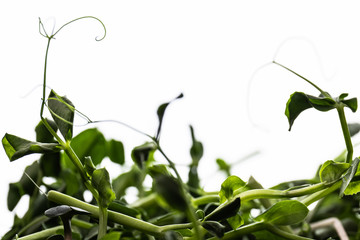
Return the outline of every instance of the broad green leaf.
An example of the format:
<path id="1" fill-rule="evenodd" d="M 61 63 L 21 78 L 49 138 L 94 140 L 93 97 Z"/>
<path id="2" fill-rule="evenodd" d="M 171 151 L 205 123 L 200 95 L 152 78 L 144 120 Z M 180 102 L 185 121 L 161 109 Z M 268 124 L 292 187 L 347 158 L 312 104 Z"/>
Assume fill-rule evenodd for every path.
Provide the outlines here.
<path id="1" fill-rule="evenodd" d="M 241 214 L 236 214 L 236 215 L 227 219 L 227 221 L 232 228 L 234 230 L 235 230 L 240 227 L 240 226 L 244 224 L 244 221 L 240 215 Z"/>
<path id="2" fill-rule="evenodd" d="M 240 198 L 238 197 L 225 204 L 220 205 L 220 206 L 213 211 L 208 215 L 205 218 L 205 220 L 219 221 L 227 219 L 232 217 L 236 215 L 238 212 L 240 208 L 241 204 Z"/>
<path id="3" fill-rule="evenodd" d="M 113 139 L 107 142 L 107 152 L 109 157 L 111 161 L 118 164 L 123 165 L 125 161 L 124 147 L 122 143 L 122 142 Z"/>
<path id="4" fill-rule="evenodd" d="M 24 194 L 24 193 L 21 186 L 20 187 L 19 183 L 10 183 L 9 185 L 9 189 L 7 197 L 7 206 L 9 211 L 13 211 L 14 209 L 17 205 L 21 198 Z"/>
<path id="5" fill-rule="evenodd" d="M 107 233 L 103 238 L 102 236 L 101 240 L 119 240 L 121 237 L 122 233 L 118 231 L 114 231 Z"/>
<path id="6" fill-rule="evenodd" d="M 350 182 L 344 192 L 344 195 L 352 195 L 356 194 L 360 192 L 360 181 L 353 181 L 355 182 Z"/>
<path id="7" fill-rule="evenodd" d="M 144 168 L 144 163 L 148 161 L 149 157 L 157 148 L 157 146 L 152 142 L 147 142 L 144 144 L 134 148 L 132 151 L 131 156 L 133 160 L 141 170 L 142 169 Z"/>
<path id="8" fill-rule="evenodd" d="M 102 207 L 106 207 L 107 208 L 111 202 L 115 199 L 115 194 L 111 186 L 110 182 L 110 178 L 108 172 L 105 168 L 100 168 L 102 169 L 98 169 L 93 172 L 91 182 L 94 187 L 98 192 L 99 194 L 99 203 Z"/>
<path id="9" fill-rule="evenodd" d="M 159 119 L 159 123 L 157 133 L 155 138 L 158 140 L 159 140 L 161 130 L 162 126 L 163 118 L 166 110 L 169 104 L 178 99 L 182 98 L 183 96 L 182 92 L 181 94 L 174 99 L 169 102 L 162 104 L 158 107 L 157 111 L 158 119 Z"/>
<path id="10" fill-rule="evenodd" d="M 349 123 L 348 126 L 349 132 L 351 137 L 352 137 L 357 134 L 360 130 L 360 124 L 358 123 Z"/>
<path id="11" fill-rule="evenodd" d="M 245 182 L 238 177 L 233 175 L 234 176 L 230 176 L 222 183 L 220 193 L 219 191 L 220 203 L 224 203 L 226 200 L 230 200 L 233 196 L 233 194 L 235 190 L 245 186 L 246 184 Z"/>
<path id="12" fill-rule="evenodd" d="M 224 235 L 226 227 L 219 223 L 220 222 L 212 221 L 205 221 L 203 222 L 202 223 L 202 227 L 203 227 L 210 233 L 215 236 L 219 238 L 222 238 Z"/>
<path id="13" fill-rule="evenodd" d="M 304 220 L 307 215 L 309 211 L 307 207 L 302 203 L 296 200 L 284 200 L 274 204 L 273 206 L 268 209 L 262 214 L 255 218 L 255 221 L 264 222 L 270 224 L 282 226 L 283 225 L 292 225 L 300 222 Z"/>
<path id="14" fill-rule="evenodd" d="M 218 158 L 217 160 L 216 158 L 216 162 L 219 168 L 219 170 L 224 171 L 228 178 L 231 174 L 230 169 L 231 171 L 231 166 L 228 164 L 222 159 Z"/>
<path id="15" fill-rule="evenodd" d="M 155 177 L 155 189 L 159 194 L 159 195 L 163 197 L 167 204 L 173 208 L 181 211 L 185 211 L 187 208 L 187 204 L 185 198 L 184 194 L 183 196 L 182 188 L 178 180 L 173 177 L 165 175 L 159 175 Z"/>
<path id="16" fill-rule="evenodd" d="M 345 191 L 349 185 L 356 173 L 358 168 L 359 162 L 360 161 L 359 158 L 355 158 L 352 162 L 351 166 L 347 171 L 343 179 L 343 182 L 340 188 L 340 197 L 342 197 L 344 195 Z M 347 192 L 353 192 L 354 190 L 349 191 Z"/>
<path id="17" fill-rule="evenodd" d="M 37 125 L 35 129 L 36 135 L 36 140 L 37 142 L 48 143 L 54 143 L 56 142 L 53 135 L 50 133 L 44 124 L 43 121 L 40 121 L 38 125 Z M 57 126 L 55 122 L 51 120 L 49 120 L 45 118 L 44 121 L 48 121 L 47 122 L 54 131 L 55 133 L 57 130 Z"/>
<path id="18" fill-rule="evenodd" d="M 35 153 L 51 153 L 60 151 L 60 147 L 59 144 L 55 143 L 46 143 L 34 142 L 9 134 L 6 133 L 2 140 L 2 143 L 6 153 L 11 162 L 18 159 L 26 155 L 32 154 Z"/>
<path id="19" fill-rule="evenodd" d="M 61 156 L 60 152 L 57 152 L 53 153 L 46 153 L 41 156 L 39 160 L 40 166 L 41 169 L 44 176 L 51 177 L 58 177 L 61 171 L 62 167 L 60 163 Z"/>
<path id="20" fill-rule="evenodd" d="M 72 196 L 79 192 L 80 188 L 82 185 L 82 181 L 76 173 L 72 170 L 67 168 L 62 171 L 60 175 L 63 180 L 65 181 L 65 185 L 66 189 L 65 190 L 66 194 Z"/>
<path id="21" fill-rule="evenodd" d="M 72 139 L 73 131 L 73 125 L 75 108 L 71 101 L 64 96 L 62 97 L 58 95 L 52 90 L 51 91 L 47 101 L 49 110 L 58 128 L 63 136 L 66 140 L 70 140 Z"/>
<path id="22" fill-rule="evenodd" d="M 120 197 L 125 195 L 125 192 L 127 188 L 133 186 L 139 189 L 143 188 L 142 187 L 142 182 L 144 181 L 144 177 L 145 177 L 142 171 L 135 165 L 134 164 L 130 171 L 123 173 L 113 180 L 112 184 L 113 186 L 113 190 L 114 190 L 116 194 L 116 198 L 119 199 Z"/>
<path id="23" fill-rule="evenodd" d="M 96 128 L 92 128 L 86 130 L 82 132 L 76 136 L 71 140 L 71 146 L 83 164 L 86 156 L 90 156 L 95 166 L 99 164 L 106 156 L 106 141 L 102 133 Z M 71 162 L 67 155 L 64 156 L 66 162 Z M 73 165 L 68 165 L 71 166 Z"/>
<path id="24" fill-rule="evenodd" d="M 350 166 L 350 164 L 348 163 L 335 162 L 331 160 L 324 162 L 319 172 L 321 182 L 327 182 L 329 183 L 338 180 L 342 175 Z"/>
<path id="25" fill-rule="evenodd" d="M 313 107 L 321 111 L 326 111 L 330 110 L 334 108 L 336 103 L 333 99 L 326 97 L 317 97 L 305 94 L 306 93 L 298 92 L 294 92 L 290 97 L 286 105 L 285 115 L 287 116 L 289 123 L 289 131 L 290 131 L 295 120 L 299 115 L 300 113 L 309 108 Z"/>
<path id="26" fill-rule="evenodd" d="M 357 98 L 353 98 L 346 100 L 342 100 L 341 102 L 345 104 L 348 108 L 350 108 L 352 112 L 356 112 L 357 108 Z"/>

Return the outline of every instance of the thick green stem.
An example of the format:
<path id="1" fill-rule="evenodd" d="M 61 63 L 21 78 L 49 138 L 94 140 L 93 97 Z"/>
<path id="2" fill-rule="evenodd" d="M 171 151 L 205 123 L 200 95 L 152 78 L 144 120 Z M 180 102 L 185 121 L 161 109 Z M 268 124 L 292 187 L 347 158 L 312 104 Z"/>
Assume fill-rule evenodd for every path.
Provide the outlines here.
<path id="1" fill-rule="evenodd" d="M 161 236 L 161 227 L 155 225 L 123 214 L 108 210 L 108 219 L 114 222 L 149 234 L 155 236 Z M 48 198 L 49 200 L 59 204 L 63 204 L 76 207 L 90 212 L 93 217 L 99 218 L 99 209 L 98 207 L 79 200 L 77 199 L 59 192 L 53 190 L 48 192 Z"/>
<path id="2" fill-rule="evenodd" d="M 107 226 L 108 212 L 107 208 L 101 207 L 99 207 L 99 226 L 98 235 L 97 239 L 99 240 L 106 235 L 107 231 Z"/>
<path id="3" fill-rule="evenodd" d="M 224 236 L 220 239 L 225 240 L 234 240 L 242 238 L 240 237 L 254 232 L 255 232 L 263 230 L 266 228 L 266 224 L 265 224 L 262 222 L 258 222 L 250 224 L 249 224 L 239 228 L 236 230 L 225 233 Z M 208 239 L 211 240 L 215 240 L 219 238 L 214 237 L 212 238 Z"/>
<path id="4" fill-rule="evenodd" d="M 266 229 L 274 234 L 275 234 L 286 239 L 293 240 L 310 240 L 312 239 L 296 235 L 282 230 L 275 226 L 271 225 L 267 225 Z"/>
<path id="5" fill-rule="evenodd" d="M 50 236 L 58 234 L 63 230 L 63 226 L 56 226 L 58 227 L 51 228 L 38 232 L 31 234 L 28 235 L 20 238 L 17 239 L 19 240 L 32 240 L 45 239 Z"/>
<path id="6" fill-rule="evenodd" d="M 342 183 L 341 179 L 332 185 L 327 188 L 320 191 L 314 193 L 307 197 L 300 201 L 307 206 L 308 206 L 314 202 L 321 199 L 322 198 L 326 196 L 336 190 L 339 189 Z"/>
<path id="7" fill-rule="evenodd" d="M 349 130 L 344 111 L 344 105 L 341 103 L 336 105 L 338 106 L 336 107 L 339 117 L 343 134 L 344 137 L 347 150 L 346 162 L 349 163 L 351 163 L 353 154 L 353 147 Z"/>

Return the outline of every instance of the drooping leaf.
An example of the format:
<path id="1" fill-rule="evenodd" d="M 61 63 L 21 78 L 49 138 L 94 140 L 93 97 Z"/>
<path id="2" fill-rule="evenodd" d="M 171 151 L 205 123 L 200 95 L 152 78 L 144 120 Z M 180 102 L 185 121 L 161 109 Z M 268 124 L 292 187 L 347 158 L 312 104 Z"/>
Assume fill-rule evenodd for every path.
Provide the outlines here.
<path id="1" fill-rule="evenodd" d="M 134 148 L 132 151 L 131 156 L 134 162 L 138 165 L 140 169 L 143 169 L 144 167 L 144 163 L 148 161 L 150 154 L 154 152 L 157 148 L 157 146 L 152 142 L 147 142 L 144 144 Z"/>
<path id="2" fill-rule="evenodd" d="M 38 125 L 37 125 L 35 129 L 36 135 L 36 140 L 37 142 L 48 143 L 52 143 L 56 142 L 53 135 L 50 133 L 42 121 L 40 121 Z M 47 122 L 54 131 L 55 133 L 57 130 L 57 126 L 55 122 L 51 120 L 45 118 L 44 121 L 48 121 Z"/>
<path id="3" fill-rule="evenodd" d="M 47 101 L 48 103 L 48 107 L 53 118 L 61 133 L 66 140 L 70 140 L 72 139 L 73 131 L 74 111 L 75 112 L 74 106 L 71 101 L 64 96 L 62 97 L 57 94 L 52 90 L 51 91 Z"/>
<path id="4" fill-rule="evenodd" d="M 358 123 L 349 123 L 348 126 L 349 132 L 351 137 L 355 136 L 360 130 L 360 124 Z"/>
<path id="5" fill-rule="evenodd" d="M 226 200 L 230 200 L 233 196 L 233 194 L 235 190 L 245 186 L 246 184 L 246 182 L 245 182 L 238 177 L 233 175 L 234 176 L 230 176 L 222 183 L 220 193 L 219 191 L 220 203 L 224 203 Z"/>
<path id="6" fill-rule="evenodd" d="M 224 235 L 226 227 L 219 223 L 220 222 L 212 221 L 203 221 L 201 225 L 210 233 L 215 236 L 219 238 L 222 238 Z"/>
<path id="7" fill-rule="evenodd" d="M 59 144 L 55 143 L 46 143 L 34 142 L 6 133 L 2 140 L 2 143 L 6 153 L 10 161 L 14 161 L 26 155 L 32 154 L 35 153 L 48 153 L 59 152 L 60 150 Z"/>
<path id="8" fill-rule="evenodd" d="M 122 165 L 124 164 L 125 160 L 124 146 L 123 146 L 122 142 L 113 139 L 107 142 L 107 152 L 109 157 L 112 162 Z"/>
<path id="9" fill-rule="evenodd" d="M 102 206 L 107 208 L 111 202 L 115 199 L 115 194 L 112 188 L 108 171 L 104 168 L 99 168 L 101 169 L 98 169 L 93 172 L 91 182 L 95 189 L 98 191 L 99 195 L 99 203 Z"/>
<path id="10" fill-rule="evenodd" d="M 350 164 L 348 163 L 335 162 L 331 160 L 327 161 L 322 165 L 322 166 L 319 172 L 320 178 L 321 181 L 330 183 L 330 182 L 338 180 L 342 175 L 350 166 Z"/>
<path id="11" fill-rule="evenodd" d="M 14 209 L 17 205 L 21 198 L 24 194 L 24 193 L 21 186 L 19 186 L 19 183 L 10 183 L 9 185 L 9 189 L 7 197 L 7 206 L 9 211 L 13 211 Z"/>
<path id="12" fill-rule="evenodd" d="M 185 211 L 187 208 L 187 204 L 184 196 L 182 190 L 181 186 L 177 179 L 173 177 L 165 175 L 159 175 L 155 177 L 155 189 L 159 194 L 159 195 L 163 197 L 168 204 L 175 209 L 182 211 Z"/>
<path id="13" fill-rule="evenodd" d="M 307 215 L 309 211 L 307 207 L 302 203 L 296 200 L 285 200 L 278 202 L 268 209 L 262 214 L 255 218 L 255 221 L 264 222 L 270 224 L 281 226 L 284 225 L 292 225 L 300 222 L 304 220 Z"/>
<path id="14" fill-rule="evenodd" d="M 192 126 L 190 126 L 191 135 L 192 141 L 192 145 L 190 150 L 190 154 L 192 159 L 192 164 L 194 165 L 198 165 L 201 158 L 202 158 L 203 154 L 203 147 L 202 143 L 195 138 L 195 135 L 194 130 Z"/>
<path id="15" fill-rule="evenodd" d="M 289 123 L 289 131 L 290 131 L 295 120 L 299 115 L 299 114 L 305 110 L 313 107 L 321 111 L 327 111 L 332 109 L 336 107 L 335 106 L 336 102 L 331 98 L 321 96 L 319 97 L 308 95 L 302 92 L 294 92 L 290 97 L 286 105 L 285 115 L 287 116 Z"/>
<path id="16" fill-rule="evenodd" d="M 166 109 L 170 103 L 172 103 L 174 101 L 183 97 L 183 95 L 182 93 L 174 99 L 169 102 L 162 104 L 158 107 L 157 112 L 158 117 L 159 121 L 158 129 L 156 135 L 156 140 L 159 140 L 160 135 L 162 126 L 163 119 Z"/>
<path id="17" fill-rule="evenodd" d="M 340 197 L 342 197 L 343 196 L 346 189 L 349 185 L 355 175 L 357 171 L 360 159 L 358 158 L 356 158 L 352 161 L 351 166 L 347 171 L 343 179 L 342 186 L 341 184 L 340 191 Z"/>
<path id="18" fill-rule="evenodd" d="M 220 206 L 213 211 L 205 217 L 205 220 L 218 221 L 224 220 L 232 217 L 236 215 L 238 212 L 241 205 L 241 202 L 239 197 L 230 201 L 229 203 L 220 205 Z"/>
<path id="19" fill-rule="evenodd" d="M 95 166 L 99 164 L 106 156 L 106 142 L 105 138 L 101 132 L 96 128 L 92 128 L 84 131 L 80 133 L 71 140 L 71 146 L 83 164 L 86 156 L 90 156 Z M 64 156 L 66 162 L 71 162 L 67 155 Z"/>

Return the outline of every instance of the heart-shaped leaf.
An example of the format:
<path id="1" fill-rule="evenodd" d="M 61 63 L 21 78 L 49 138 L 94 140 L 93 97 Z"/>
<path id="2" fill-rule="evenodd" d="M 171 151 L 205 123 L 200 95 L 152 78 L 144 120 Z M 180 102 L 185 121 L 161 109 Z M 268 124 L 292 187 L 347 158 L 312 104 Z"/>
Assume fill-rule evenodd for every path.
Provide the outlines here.
<path id="1" fill-rule="evenodd" d="M 238 177 L 233 175 L 234 176 L 230 176 L 222 183 L 220 192 L 219 193 L 220 199 L 220 203 L 224 203 L 227 199 L 228 200 L 232 199 L 234 191 L 246 185 L 246 182 L 245 182 Z"/>
<path id="2" fill-rule="evenodd" d="M 50 153 L 59 152 L 61 148 L 59 144 L 55 143 L 46 143 L 34 142 L 6 133 L 2 140 L 2 143 L 6 153 L 10 161 L 14 161 L 26 155 L 32 154 L 35 153 Z"/>
<path id="3" fill-rule="evenodd" d="M 70 140 L 72 139 L 73 131 L 73 125 L 75 108 L 71 101 L 64 96 L 62 97 L 57 94 L 52 90 L 51 91 L 47 100 L 48 102 L 48 107 L 51 114 L 53 118 L 61 133 L 66 140 Z"/>

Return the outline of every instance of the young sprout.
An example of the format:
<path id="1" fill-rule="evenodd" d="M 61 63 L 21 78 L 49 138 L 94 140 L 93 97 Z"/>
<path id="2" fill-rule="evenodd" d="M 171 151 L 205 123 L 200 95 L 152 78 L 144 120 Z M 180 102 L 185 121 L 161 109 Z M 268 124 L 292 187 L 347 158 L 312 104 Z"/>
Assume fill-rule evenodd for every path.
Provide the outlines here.
<path id="1" fill-rule="evenodd" d="M 62 221 L 64 229 L 64 240 L 72 240 L 71 222 L 71 218 L 75 215 L 87 215 L 91 213 L 75 207 L 71 207 L 67 205 L 61 205 L 49 209 L 45 211 L 44 215 L 50 218 L 59 217 L 60 217 Z"/>

